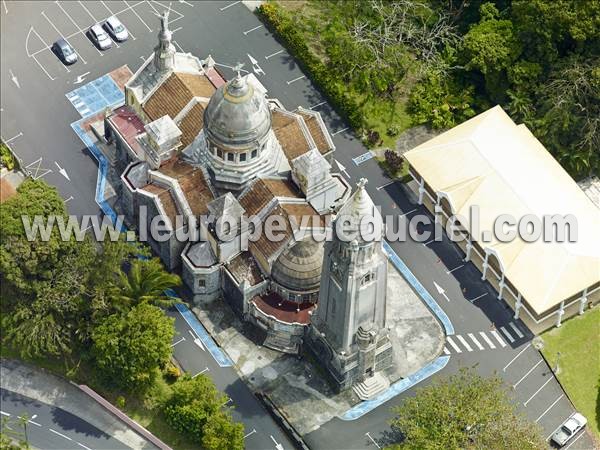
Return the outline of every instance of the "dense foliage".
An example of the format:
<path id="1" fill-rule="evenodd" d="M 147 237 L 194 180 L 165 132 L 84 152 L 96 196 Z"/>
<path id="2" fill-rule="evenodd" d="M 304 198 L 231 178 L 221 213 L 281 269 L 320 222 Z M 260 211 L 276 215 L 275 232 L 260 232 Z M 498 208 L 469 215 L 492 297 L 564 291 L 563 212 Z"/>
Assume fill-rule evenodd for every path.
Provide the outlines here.
<path id="1" fill-rule="evenodd" d="M 244 446 L 244 432 L 242 424 L 232 422 L 229 409 L 224 406 L 227 401 L 227 397 L 216 389 L 210 379 L 203 375 L 199 375 L 194 378 L 182 378 L 173 385 L 173 393 L 170 399 L 164 406 L 164 413 L 169 424 L 178 431 L 187 435 L 194 441 L 200 444 L 207 450 L 242 450 Z"/>
<path id="2" fill-rule="evenodd" d="M 8 170 L 12 170 L 17 166 L 15 158 L 8 147 L 4 142 L 0 141 L 0 166 L 6 167 Z"/>
<path id="3" fill-rule="evenodd" d="M 427 387 L 418 389 L 415 396 L 405 399 L 401 405 L 393 409 L 395 416 L 391 422 L 392 426 L 401 436 L 401 442 L 392 447 L 400 449 L 449 449 L 466 448 L 479 449 L 494 448 L 532 450 L 543 449 L 547 447 L 538 427 L 516 412 L 516 406 L 511 400 L 499 377 L 483 378 L 472 371 L 464 370 L 457 374 L 435 382 Z"/>
<path id="4" fill-rule="evenodd" d="M 600 170 L 600 0 L 497 0 L 493 1 L 403 0 L 339 0 L 315 1 L 298 6 L 293 3 L 265 3 L 258 11 L 343 115 L 349 118 L 352 126 L 368 137 L 374 128 L 381 134 L 391 128 L 405 129 L 403 109 L 409 112 L 412 124 L 428 124 L 435 128 L 449 128 L 496 104 L 500 104 L 516 122 L 524 122 L 575 179 Z"/>

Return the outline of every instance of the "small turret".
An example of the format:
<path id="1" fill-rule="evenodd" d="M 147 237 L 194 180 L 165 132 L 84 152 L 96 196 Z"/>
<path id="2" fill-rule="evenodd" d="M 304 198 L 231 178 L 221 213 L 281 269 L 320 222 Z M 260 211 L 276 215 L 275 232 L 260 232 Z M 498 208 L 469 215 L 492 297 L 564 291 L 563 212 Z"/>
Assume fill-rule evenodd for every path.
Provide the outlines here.
<path id="1" fill-rule="evenodd" d="M 172 42 L 172 33 L 168 27 L 168 21 L 169 11 L 165 11 L 161 17 L 161 29 L 158 35 L 159 41 L 158 45 L 154 48 L 154 63 L 158 71 L 166 71 L 171 70 L 174 66 L 174 62 L 176 50 Z"/>

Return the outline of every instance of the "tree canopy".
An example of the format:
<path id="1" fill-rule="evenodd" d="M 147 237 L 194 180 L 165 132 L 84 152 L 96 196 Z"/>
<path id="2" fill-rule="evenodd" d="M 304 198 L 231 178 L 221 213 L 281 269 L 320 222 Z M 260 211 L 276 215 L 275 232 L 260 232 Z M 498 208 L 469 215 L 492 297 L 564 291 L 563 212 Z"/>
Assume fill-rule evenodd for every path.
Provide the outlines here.
<path id="1" fill-rule="evenodd" d="M 394 417 L 391 422 L 392 427 L 402 436 L 402 440 L 391 448 L 404 449 L 438 449 L 461 448 L 469 449 L 508 448 L 527 450 L 542 449 L 546 447 L 545 442 L 538 427 L 516 412 L 516 406 L 511 400 L 501 379 L 497 377 L 483 378 L 472 370 L 464 370 L 445 379 L 435 381 L 427 387 L 418 389 L 415 396 L 405 399 L 401 405 L 393 409 Z"/>

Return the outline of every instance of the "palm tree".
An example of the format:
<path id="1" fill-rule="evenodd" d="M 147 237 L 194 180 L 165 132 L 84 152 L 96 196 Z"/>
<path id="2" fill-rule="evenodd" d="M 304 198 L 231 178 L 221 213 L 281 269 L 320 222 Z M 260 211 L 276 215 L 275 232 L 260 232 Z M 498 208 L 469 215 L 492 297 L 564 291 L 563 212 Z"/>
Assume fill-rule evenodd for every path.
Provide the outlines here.
<path id="1" fill-rule="evenodd" d="M 166 293 L 172 288 L 181 284 L 181 280 L 178 275 L 167 272 L 162 266 L 158 258 L 147 260 L 138 259 L 134 261 L 127 273 L 121 272 L 117 282 L 113 288 L 111 293 L 114 300 L 117 300 L 115 306 L 119 309 L 125 307 L 130 308 L 142 303 L 149 303 L 163 307 L 168 307 L 174 304 L 174 297 Z"/>

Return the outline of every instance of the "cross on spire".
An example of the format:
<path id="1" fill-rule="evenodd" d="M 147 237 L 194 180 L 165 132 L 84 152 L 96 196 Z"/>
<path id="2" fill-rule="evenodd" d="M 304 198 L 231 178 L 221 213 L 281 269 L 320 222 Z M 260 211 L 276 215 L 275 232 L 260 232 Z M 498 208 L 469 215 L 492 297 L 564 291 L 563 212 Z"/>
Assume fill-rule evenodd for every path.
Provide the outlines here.
<path id="1" fill-rule="evenodd" d="M 241 70 L 243 69 L 244 65 L 244 63 L 238 62 L 233 68 L 233 70 L 237 73 L 237 77 L 238 79 L 241 78 Z"/>

